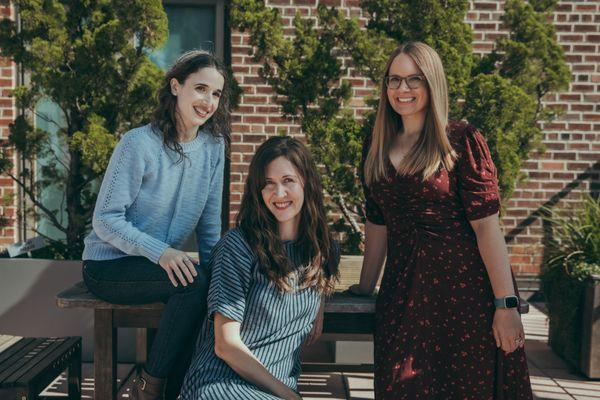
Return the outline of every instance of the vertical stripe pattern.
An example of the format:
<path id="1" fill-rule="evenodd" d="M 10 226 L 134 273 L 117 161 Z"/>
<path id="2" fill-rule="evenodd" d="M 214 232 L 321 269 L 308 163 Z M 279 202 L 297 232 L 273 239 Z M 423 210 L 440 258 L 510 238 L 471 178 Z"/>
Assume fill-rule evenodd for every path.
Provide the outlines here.
<path id="1" fill-rule="evenodd" d="M 214 328 L 213 317 L 217 312 L 226 317 L 239 322 L 241 339 L 273 376 L 295 390 L 300 372 L 300 353 L 301 345 L 311 329 L 319 307 L 321 295 L 313 288 L 298 290 L 296 274 L 292 292 L 280 293 L 258 267 L 257 257 L 253 254 L 239 229 L 232 229 L 220 240 L 212 252 L 210 263 L 212 273 L 208 301 L 208 318 L 204 325 L 198 341 L 197 351 L 182 388 L 182 400 L 211 399 L 277 399 L 273 395 L 263 392 L 254 385 L 244 380 L 223 361 L 216 356 L 214 350 Z M 300 254 L 294 242 L 284 242 L 286 254 L 294 266 L 300 271 Z"/>

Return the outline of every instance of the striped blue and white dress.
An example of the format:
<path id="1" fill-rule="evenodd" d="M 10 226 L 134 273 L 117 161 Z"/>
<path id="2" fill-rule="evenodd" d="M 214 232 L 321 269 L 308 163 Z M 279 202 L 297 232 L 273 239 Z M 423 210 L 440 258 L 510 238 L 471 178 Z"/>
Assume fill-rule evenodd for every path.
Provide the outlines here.
<path id="1" fill-rule="evenodd" d="M 242 378 L 214 353 L 214 312 L 241 323 L 240 331 L 241 339 L 272 375 L 296 391 L 300 372 L 300 352 L 302 344 L 310 331 L 319 308 L 321 296 L 317 290 L 310 288 L 281 293 L 258 268 L 257 257 L 253 254 L 239 229 L 234 229 L 225 234 L 213 249 L 210 262 L 212 273 L 208 301 L 208 318 L 201 331 L 195 356 L 185 378 L 181 393 L 181 400 L 266 399 L 278 399 L 273 395 L 265 392 Z M 294 242 L 284 242 L 286 253 L 293 265 L 298 266 L 299 252 Z"/>

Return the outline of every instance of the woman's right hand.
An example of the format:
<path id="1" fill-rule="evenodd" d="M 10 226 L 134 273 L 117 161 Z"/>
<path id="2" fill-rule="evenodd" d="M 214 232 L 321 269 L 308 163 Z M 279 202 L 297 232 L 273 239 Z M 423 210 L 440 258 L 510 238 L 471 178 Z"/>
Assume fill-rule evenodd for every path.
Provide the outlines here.
<path id="1" fill-rule="evenodd" d="M 370 296 L 373 294 L 372 291 L 368 291 L 362 288 L 361 288 L 360 284 L 353 284 L 348 288 L 348 292 L 355 295 L 362 296 Z"/>
<path id="2" fill-rule="evenodd" d="M 187 286 L 188 282 L 193 283 L 193 277 L 198 275 L 194 265 L 194 264 L 198 264 L 198 260 L 188 256 L 185 252 L 171 248 L 167 248 L 162 254 L 158 262 L 161 267 L 165 270 L 172 284 L 176 287 L 178 286 L 177 278 L 183 286 Z"/>

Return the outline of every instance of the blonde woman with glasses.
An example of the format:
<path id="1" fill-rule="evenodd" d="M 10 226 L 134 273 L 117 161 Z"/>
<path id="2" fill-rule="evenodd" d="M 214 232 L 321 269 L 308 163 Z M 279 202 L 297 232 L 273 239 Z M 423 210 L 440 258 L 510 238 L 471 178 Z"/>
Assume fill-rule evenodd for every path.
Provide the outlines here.
<path id="1" fill-rule="evenodd" d="M 388 258 L 377 300 L 375 344 L 375 391 L 377 399 L 490 399 L 519 400 L 532 398 L 524 348 L 524 333 L 518 309 L 518 298 L 511 274 L 507 250 L 500 227 L 498 214 L 500 206 L 496 169 L 484 138 L 476 128 L 465 122 L 448 120 L 447 84 L 441 60 L 433 49 L 422 43 L 408 43 L 396 49 L 390 57 L 382 83 L 380 102 L 372 135 L 366 138 L 363 153 L 363 179 L 367 212 L 365 256 L 359 284 L 350 288 L 354 293 L 367 295 L 373 293 L 384 259 Z"/>

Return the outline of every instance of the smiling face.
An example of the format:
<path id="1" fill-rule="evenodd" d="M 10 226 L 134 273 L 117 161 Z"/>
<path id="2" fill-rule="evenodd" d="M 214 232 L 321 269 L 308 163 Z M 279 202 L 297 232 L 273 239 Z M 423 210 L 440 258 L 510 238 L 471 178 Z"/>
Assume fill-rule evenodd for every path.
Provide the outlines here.
<path id="1" fill-rule="evenodd" d="M 409 88 L 405 80 L 403 80 L 397 89 L 393 89 L 387 88 L 387 95 L 389 103 L 396 113 L 404 117 L 411 116 L 415 116 L 426 113 L 429 102 L 429 97 L 427 85 L 425 82 L 418 88 L 414 89 Z M 401 53 L 392 62 L 389 69 L 388 76 L 410 77 L 417 75 L 422 75 L 422 73 L 411 57 L 407 54 Z"/>
<path id="2" fill-rule="evenodd" d="M 174 77 L 171 81 L 171 91 L 177 98 L 178 132 L 185 133 L 193 131 L 204 124 L 217 110 L 224 85 L 224 77 L 215 68 L 207 67 L 190 74 L 182 84 Z"/>
<path id="3" fill-rule="evenodd" d="M 261 192 L 263 200 L 266 206 L 278 222 L 279 231 L 286 241 L 295 238 L 300 220 L 302 207 L 304 202 L 304 190 L 302 178 L 291 162 L 282 155 L 269 163 L 266 168 L 265 173 L 265 185 Z"/>

